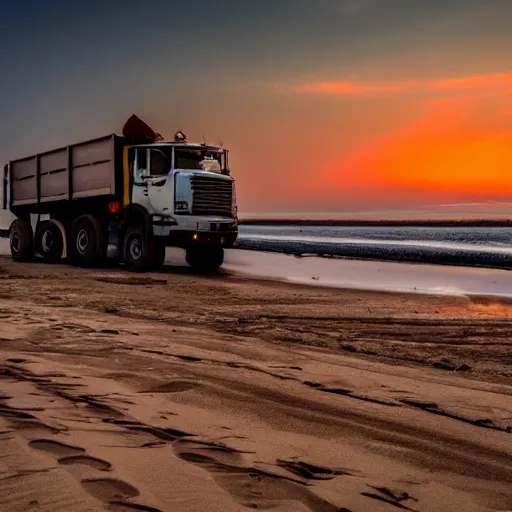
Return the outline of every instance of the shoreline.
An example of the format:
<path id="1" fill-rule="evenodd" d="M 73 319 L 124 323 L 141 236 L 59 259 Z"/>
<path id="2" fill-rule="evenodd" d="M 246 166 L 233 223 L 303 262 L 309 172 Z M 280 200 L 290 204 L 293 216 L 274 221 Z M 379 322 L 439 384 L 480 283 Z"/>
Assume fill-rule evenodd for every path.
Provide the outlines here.
<path id="1" fill-rule="evenodd" d="M 247 240 L 238 242 L 234 249 L 287 255 L 299 258 L 310 257 L 316 257 L 324 259 L 389 262 L 410 264 L 431 265 L 508 270 L 512 270 L 512 256 L 498 253 L 472 252 L 451 251 L 446 249 L 440 252 L 438 248 L 418 248 L 405 246 L 386 249 L 381 247 L 344 244 L 337 245 L 317 243 L 280 241 L 263 240 Z"/>
<path id="2" fill-rule="evenodd" d="M 455 266 L 395 261 L 361 260 L 354 258 L 320 258 L 316 261 L 312 258 L 296 258 L 290 255 L 268 252 L 239 250 L 229 254 L 224 269 L 226 273 L 246 278 L 304 286 L 315 289 L 352 291 L 357 290 L 363 292 L 456 297 L 464 297 L 469 300 L 482 301 L 491 301 L 510 304 L 512 275 L 507 269 Z"/>
<path id="3" fill-rule="evenodd" d="M 512 294 L 498 292 L 458 290 L 432 290 L 421 287 L 399 287 L 395 288 L 371 286 L 363 284 L 358 285 L 346 283 L 338 283 L 322 279 L 288 276 L 276 276 L 254 273 L 244 267 L 233 268 L 233 264 L 228 262 L 227 267 L 222 267 L 216 274 L 207 276 L 211 279 L 222 281 L 226 279 L 239 282 L 241 285 L 255 283 L 263 286 L 283 288 L 307 293 L 313 289 L 327 293 L 339 292 L 369 294 L 377 296 L 397 298 L 418 296 L 428 298 L 464 299 L 476 304 L 486 304 L 508 306 L 512 305 Z M 325 258 L 329 260 L 349 263 L 381 263 L 385 265 L 404 265 L 404 270 L 416 267 L 449 269 L 450 265 L 438 265 L 410 262 L 387 261 L 341 257 L 339 258 Z M 167 262 L 165 266 L 156 273 L 152 274 L 164 279 L 170 276 L 179 276 L 193 279 L 201 276 L 180 264 L 174 265 Z M 122 275 L 128 271 L 121 265 L 98 268 L 97 271 L 113 273 L 109 280 L 115 281 L 117 275 Z M 260 253 L 260 256 L 293 256 L 288 254 L 260 251 L 254 251 L 242 249 L 238 252 Z M 81 267 L 74 267 L 69 261 L 63 261 L 59 266 L 63 273 Z M 13 263 L 9 256 L 0 253 L 0 268 L 3 262 Z M 40 259 L 30 263 L 25 263 L 22 265 L 34 265 L 48 267 Z M 153 281 L 153 277 L 142 277 L 141 282 L 147 281 L 150 286 Z M 497 268 L 475 267 L 481 270 L 510 270 Z M 465 268 L 462 266 L 451 266 L 456 270 Z M 470 270 L 474 267 L 465 267 Z"/>
<path id="4" fill-rule="evenodd" d="M 512 271 L 512 257 L 510 262 L 494 262 L 490 260 L 481 259 L 470 261 L 464 258 L 449 255 L 437 256 L 431 259 L 428 255 L 407 257 L 402 254 L 394 256 L 389 254 L 385 255 L 372 254 L 370 250 L 360 249 L 357 254 L 348 252 L 342 248 L 338 253 L 331 253 L 323 251 L 313 252 L 303 251 L 292 251 L 284 249 L 274 249 L 253 247 L 243 244 L 234 248 L 234 250 L 257 252 L 266 252 L 272 254 L 279 254 L 289 256 L 293 256 L 300 259 L 305 258 L 319 258 L 327 260 L 339 260 L 369 262 L 396 263 L 403 263 L 409 265 L 430 265 L 448 267 L 486 269 Z"/>

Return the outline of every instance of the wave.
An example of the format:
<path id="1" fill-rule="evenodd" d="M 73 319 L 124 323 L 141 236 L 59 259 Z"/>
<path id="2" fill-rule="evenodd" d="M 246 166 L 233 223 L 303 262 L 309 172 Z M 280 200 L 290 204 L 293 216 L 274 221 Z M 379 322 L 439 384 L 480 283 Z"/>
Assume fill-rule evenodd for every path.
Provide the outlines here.
<path id="1" fill-rule="evenodd" d="M 388 240 L 365 238 L 351 238 L 311 236 L 262 235 L 254 234 L 241 234 L 238 241 L 243 244 L 246 241 L 255 240 L 263 242 L 268 241 L 281 241 L 284 243 L 289 242 L 294 244 L 301 243 L 316 243 L 337 245 L 356 244 L 364 246 L 386 246 L 399 248 L 402 247 L 419 247 L 445 249 L 460 251 L 466 251 L 491 252 L 512 255 L 512 248 L 503 243 L 498 246 L 490 246 L 481 244 L 465 243 L 455 243 L 436 241 L 408 240 Z"/>

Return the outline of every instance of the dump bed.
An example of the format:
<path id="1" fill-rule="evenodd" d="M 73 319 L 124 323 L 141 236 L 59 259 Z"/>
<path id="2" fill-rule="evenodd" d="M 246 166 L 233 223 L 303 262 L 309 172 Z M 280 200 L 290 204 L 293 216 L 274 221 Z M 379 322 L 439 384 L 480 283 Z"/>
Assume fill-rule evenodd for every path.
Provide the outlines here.
<path id="1" fill-rule="evenodd" d="M 10 162 L 10 208 L 17 207 L 103 196 L 121 197 L 122 191 L 122 153 L 125 139 L 113 134 L 108 136 L 20 159 Z"/>

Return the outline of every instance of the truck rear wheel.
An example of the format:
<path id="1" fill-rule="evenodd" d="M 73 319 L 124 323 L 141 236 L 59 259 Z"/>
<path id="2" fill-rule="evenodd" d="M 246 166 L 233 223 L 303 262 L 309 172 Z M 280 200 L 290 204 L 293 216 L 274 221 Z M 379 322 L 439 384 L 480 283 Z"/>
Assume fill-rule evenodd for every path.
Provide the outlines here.
<path id="1" fill-rule="evenodd" d="M 19 219 L 15 219 L 11 224 L 9 237 L 11 254 L 14 261 L 30 261 L 34 256 L 35 252 L 34 248 L 32 228 L 29 221 Z"/>
<path id="2" fill-rule="evenodd" d="M 62 256 L 64 247 L 64 241 L 62 233 L 58 225 L 54 222 L 52 220 L 43 222 L 37 227 L 35 235 L 35 249 L 37 253 L 41 254 L 45 262 L 52 264 L 59 262 Z"/>
<path id="3" fill-rule="evenodd" d="M 77 265 L 86 266 L 94 266 L 105 262 L 107 257 L 108 241 L 106 230 L 104 230 L 101 223 L 95 216 L 86 214 L 79 217 L 73 223 L 70 236 L 69 251 L 72 262 Z"/>
<path id="4" fill-rule="evenodd" d="M 209 247 L 205 248 L 197 247 L 189 247 L 186 252 L 186 261 L 193 269 L 202 272 L 213 272 L 223 265 L 224 258 L 224 252 L 223 248 Z"/>
<path id="5" fill-rule="evenodd" d="M 154 260 L 154 248 L 152 245 L 152 240 L 148 239 L 143 225 L 139 223 L 135 223 L 128 228 L 125 234 L 123 242 L 123 259 L 129 270 L 134 271 L 143 271 L 148 270 L 152 267 Z"/>

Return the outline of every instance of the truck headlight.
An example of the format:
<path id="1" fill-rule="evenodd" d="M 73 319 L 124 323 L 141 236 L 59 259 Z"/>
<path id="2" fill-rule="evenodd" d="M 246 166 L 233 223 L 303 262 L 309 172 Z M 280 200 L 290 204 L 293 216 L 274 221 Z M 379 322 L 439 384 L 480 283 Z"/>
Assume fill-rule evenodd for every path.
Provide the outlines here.
<path id="1" fill-rule="evenodd" d="M 175 204 L 175 211 L 178 212 L 185 212 L 189 210 L 189 206 L 187 201 L 177 201 Z"/>

